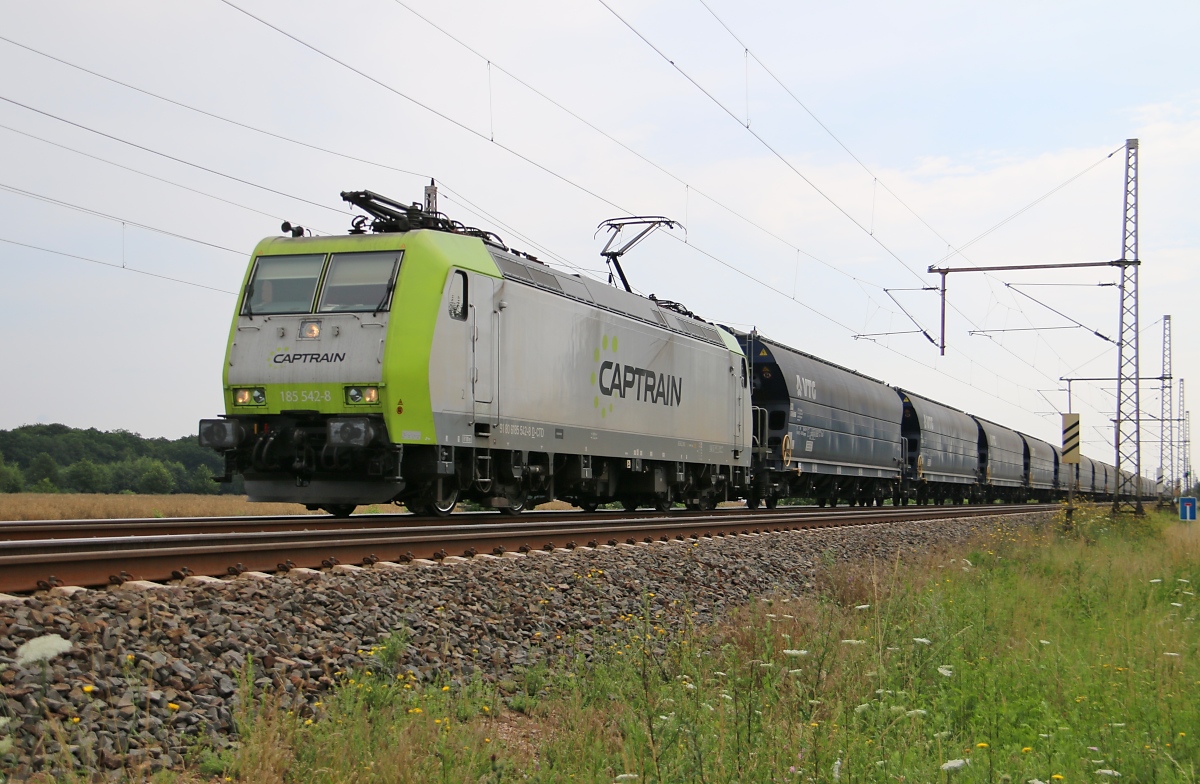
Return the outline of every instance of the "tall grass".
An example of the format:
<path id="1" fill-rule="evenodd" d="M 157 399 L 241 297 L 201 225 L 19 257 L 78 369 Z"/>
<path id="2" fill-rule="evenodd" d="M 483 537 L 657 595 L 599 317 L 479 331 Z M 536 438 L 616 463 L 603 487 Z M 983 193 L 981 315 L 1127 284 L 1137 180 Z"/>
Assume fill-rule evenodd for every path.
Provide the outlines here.
<path id="1" fill-rule="evenodd" d="M 589 665 L 579 660 L 521 673 L 511 681 L 422 684 L 402 668 L 398 641 L 371 671 L 344 675 L 340 690 L 312 715 L 258 717 L 249 722 L 240 758 L 225 760 L 228 771 L 253 781 L 602 781 L 677 782 L 772 781 L 1066 782 L 1111 780 L 1194 783 L 1200 761 L 1200 673 L 1195 590 L 1200 584 L 1200 529 L 1153 520 L 1115 523 L 1098 511 L 1083 511 L 1070 531 L 998 530 L 969 549 L 917 559 L 824 567 L 815 596 L 762 598 L 715 628 L 667 632 L 652 597 Z M 286 752 L 286 763 L 266 770 L 247 764 L 268 746 Z"/>

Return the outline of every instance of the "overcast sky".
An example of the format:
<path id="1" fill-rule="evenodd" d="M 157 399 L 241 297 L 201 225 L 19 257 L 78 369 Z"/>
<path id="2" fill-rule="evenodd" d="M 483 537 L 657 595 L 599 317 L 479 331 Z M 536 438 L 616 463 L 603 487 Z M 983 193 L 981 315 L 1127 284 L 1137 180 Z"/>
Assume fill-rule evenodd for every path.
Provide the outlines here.
<path id="1" fill-rule="evenodd" d="M 1200 280 L 1200 70 L 1194 50 L 1200 3 L 1114 3 L 736 3 L 724 0 L 506 2 L 199 0 L 189 3 L 112 2 L 6 3 L 0 43 L 0 318 L 0 428 L 44 421 L 178 437 L 221 410 L 221 363 L 237 289 L 252 246 L 287 219 L 323 233 L 342 233 L 350 221 L 340 190 L 369 189 L 412 202 L 431 176 L 442 185 L 442 210 L 560 266 L 604 276 L 596 224 L 619 214 L 663 214 L 687 228 L 653 237 L 626 258 L 635 289 L 682 302 L 710 321 L 759 330 L 772 338 L 1057 443 L 1060 411 L 1068 410 L 1063 376 L 1112 376 L 1116 349 L 1088 330 L 1116 339 L 1119 311 L 1112 269 L 950 276 L 946 357 L 920 334 L 853 337 L 917 329 L 902 308 L 936 339 L 940 306 L 927 267 L 1110 260 L 1121 256 L 1124 141 L 1140 138 L 1141 373 L 1161 374 L 1163 313 L 1173 315 L 1175 377 L 1196 378 L 1193 399 L 1200 399 L 1200 319 L 1194 306 Z M 1113 383 L 1076 384 L 1072 404 L 1085 417 L 1085 452 L 1112 461 Z M 1143 467 L 1152 475 L 1159 464 L 1157 426 L 1143 429 Z M 1141 397 L 1147 416 L 1159 414 L 1159 389 L 1147 382 Z M 1075 320 L 1088 328 L 970 334 L 974 330 L 1072 326 Z"/>

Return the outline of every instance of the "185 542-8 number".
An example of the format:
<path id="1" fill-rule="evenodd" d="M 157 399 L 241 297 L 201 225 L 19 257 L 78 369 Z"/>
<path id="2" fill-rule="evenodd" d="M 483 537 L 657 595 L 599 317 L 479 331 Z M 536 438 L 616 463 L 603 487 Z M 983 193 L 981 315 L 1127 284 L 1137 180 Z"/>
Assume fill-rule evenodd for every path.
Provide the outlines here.
<path id="1" fill-rule="evenodd" d="M 305 390 L 282 390 L 279 392 L 282 403 L 295 403 L 300 402 L 309 403 L 332 402 L 333 398 L 332 392 L 328 390 Z"/>

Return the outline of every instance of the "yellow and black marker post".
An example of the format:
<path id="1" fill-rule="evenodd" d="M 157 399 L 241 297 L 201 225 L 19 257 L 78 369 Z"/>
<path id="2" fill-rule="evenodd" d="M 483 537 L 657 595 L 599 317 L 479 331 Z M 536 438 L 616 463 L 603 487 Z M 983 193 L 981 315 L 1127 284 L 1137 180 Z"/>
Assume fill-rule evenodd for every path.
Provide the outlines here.
<path id="1" fill-rule="evenodd" d="M 1080 415 L 1075 413 L 1067 413 L 1062 415 L 1062 454 L 1061 461 L 1063 465 L 1071 466 L 1071 475 L 1068 481 L 1068 502 L 1066 510 L 1066 527 L 1071 528 L 1074 509 L 1074 501 L 1075 487 L 1078 480 L 1078 466 L 1080 462 Z"/>

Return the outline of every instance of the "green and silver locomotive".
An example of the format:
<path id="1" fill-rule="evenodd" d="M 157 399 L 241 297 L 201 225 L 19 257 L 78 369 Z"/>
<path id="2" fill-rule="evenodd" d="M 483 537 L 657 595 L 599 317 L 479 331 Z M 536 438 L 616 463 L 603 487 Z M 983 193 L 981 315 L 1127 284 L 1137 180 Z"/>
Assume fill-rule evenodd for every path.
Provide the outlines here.
<path id="1" fill-rule="evenodd" d="M 744 493 L 750 459 L 751 404 L 746 359 L 732 334 L 669 304 L 552 269 L 526 254 L 510 250 L 494 235 L 455 223 L 425 205 L 404 205 L 369 192 L 341 194 L 364 211 L 347 237 L 309 237 L 285 224 L 285 236 L 263 240 L 254 251 L 231 326 L 224 370 L 225 416 L 200 422 L 200 442 L 225 454 L 225 481 L 242 474 L 250 500 L 295 502 L 345 516 L 359 504 L 402 503 L 418 514 L 448 514 L 461 499 L 513 513 L 535 503 L 559 497 L 587 509 L 609 501 L 666 508 L 677 501 L 699 509 Z"/>

